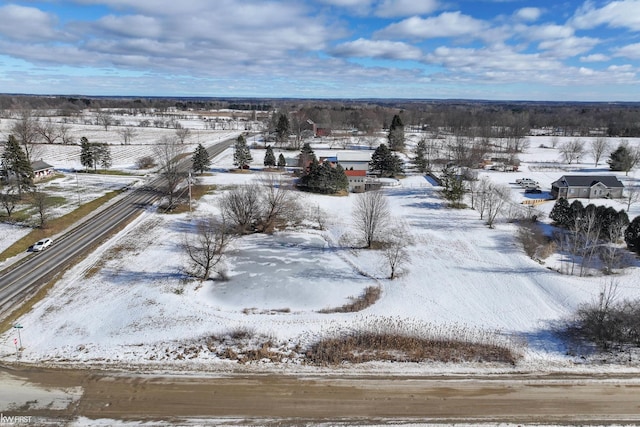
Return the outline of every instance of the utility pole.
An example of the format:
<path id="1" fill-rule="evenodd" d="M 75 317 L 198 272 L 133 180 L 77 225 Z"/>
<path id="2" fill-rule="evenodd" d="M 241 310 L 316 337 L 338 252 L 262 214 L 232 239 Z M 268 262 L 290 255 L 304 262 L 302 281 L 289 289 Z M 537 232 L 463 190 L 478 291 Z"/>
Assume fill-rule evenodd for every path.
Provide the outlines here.
<path id="1" fill-rule="evenodd" d="M 191 178 L 191 171 L 189 171 L 188 180 L 189 198 L 189 212 L 191 213 L 192 208 L 191 207 L 192 201 L 192 197 Z"/>

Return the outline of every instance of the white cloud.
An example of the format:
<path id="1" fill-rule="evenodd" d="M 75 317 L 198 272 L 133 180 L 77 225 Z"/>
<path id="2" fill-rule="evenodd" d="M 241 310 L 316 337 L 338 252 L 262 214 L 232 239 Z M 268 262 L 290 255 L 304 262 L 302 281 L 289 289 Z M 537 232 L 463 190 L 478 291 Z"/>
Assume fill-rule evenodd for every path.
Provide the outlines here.
<path id="1" fill-rule="evenodd" d="M 537 46 L 540 50 L 545 51 L 545 54 L 550 54 L 559 58 L 566 58 L 579 55 L 589 51 L 599 43 L 598 39 L 587 37 L 569 37 L 563 38 L 543 41 Z"/>
<path id="2" fill-rule="evenodd" d="M 402 42 L 398 42 L 382 40 L 375 41 L 362 39 L 355 40 L 355 41 L 343 43 L 339 45 L 331 51 L 334 55 L 345 57 L 361 57 L 389 59 L 418 60 L 422 57 L 422 52 L 420 49 Z"/>
<path id="3" fill-rule="evenodd" d="M 408 18 L 397 23 L 392 24 L 376 33 L 376 37 L 383 38 L 387 37 L 392 38 L 422 38 L 426 39 L 431 38 L 445 37 L 478 36 L 484 30 L 489 27 L 485 22 L 463 14 L 459 12 L 446 12 L 436 17 L 425 18 L 415 17 Z"/>
<path id="4" fill-rule="evenodd" d="M 162 26 L 156 18 L 139 15 L 127 15 L 123 16 L 109 15 L 99 19 L 96 23 L 96 25 L 107 31 L 112 32 L 119 35 L 137 37 L 157 38 L 162 36 Z"/>
<path id="5" fill-rule="evenodd" d="M 519 31 L 522 33 L 524 37 L 530 40 L 544 40 L 570 37 L 574 35 L 574 30 L 570 27 L 552 24 L 545 24 L 547 25 L 531 26 L 519 27 Z"/>
<path id="6" fill-rule="evenodd" d="M 580 57 L 580 61 L 583 62 L 605 62 L 609 60 L 610 58 L 609 56 L 599 53 L 595 53 L 597 54 L 593 54 L 585 56 Z"/>
<path id="7" fill-rule="evenodd" d="M 24 41 L 37 41 L 57 39 L 62 39 L 66 37 L 54 28 L 57 23 L 57 19 L 54 15 L 46 13 L 36 8 L 9 4 L 10 5 L 0 6 L 0 15 L 2 18 L 2 25 L 0 25 L 0 34 L 10 39 Z"/>
<path id="8" fill-rule="evenodd" d="M 430 14 L 439 8 L 440 6 L 437 0 L 382 0 L 375 10 L 375 15 L 383 17 L 395 17 Z"/>
<path id="9" fill-rule="evenodd" d="M 542 9 L 535 7 L 526 7 L 516 11 L 515 16 L 517 18 L 524 21 L 537 21 L 542 14 Z"/>
<path id="10" fill-rule="evenodd" d="M 587 1 L 581 8 L 577 10 L 570 23 L 577 28 L 582 29 L 588 29 L 603 25 L 613 28 L 627 28 L 636 31 L 640 31 L 640 0 L 622 0 L 618 1 L 613 1 L 600 8 L 595 7 L 593 1 Z"/>
<path id="11" fill-rule="evenodd" d="M 631 59 L 640 59 L 640 43 L 635 43 L 618 48 L 614 50 L 614 56 L 619 57 L 625 57 Z"/>

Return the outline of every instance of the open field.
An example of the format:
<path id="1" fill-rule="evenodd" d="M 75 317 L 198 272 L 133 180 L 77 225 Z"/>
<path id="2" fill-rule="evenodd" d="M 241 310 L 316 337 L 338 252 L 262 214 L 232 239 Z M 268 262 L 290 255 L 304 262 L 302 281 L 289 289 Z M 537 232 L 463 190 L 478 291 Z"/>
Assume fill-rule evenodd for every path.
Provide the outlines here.
<path id="1" fill-rule="evenodd" d="M 145 366 L 151 369 L 225 369 L 227 348 L 241 354 L 266 344 L 288 364 L 298 366 L 303 362 L 300 351 L 322 338 L 348 330 L 392 327 L 404 331 L 427 331 L 432 336 L 448 337 L 457 333 L 469 338 L 505 344 L 520 356 L 516 367 L 527 370 L 572 370 L 589 356 L 589 348 L 571 349 L 553 334 L 554 323 L 570 315 L 582 303 L 594 300 L 608 278 L 598 275 L 586 277 L 566 276 L 557 272 L 561 257 L 553 256 L 539 264 L 526 256 L 516 238 L 516 224 L 500 219 L 493 230 L 487 227 L 474 209 L 448 209 L 437 188 L 421 175 L 411 175 L 384 190 L 395 216 L 408 224 L 416 243 L 410 246 L 411 264 L 399 279 L 391 281 L 379 252 L 346 248 L 341 243 L 344 234 L 352 228 L 353 195 L 342 197 L 300 194 L 307 209 L 326 212 L 327 226 L 323 231 L 311 224 L 269 235 L 249 235 L 235 241 L 226 259 L 226 281 L 198 282 L 183 273 L 187 260 L 180 247 L 186 233 L 192 232 L 192 218 L 217 213 L 219 197 L 235 185 L 261 185 L 263 150 L 252 150 L 254 159 L 250 173 L 231 173 L 233 152 L 231 148 L 213 162 L 211 173 L 198 178 L 199 183 L 217 188 L 200 199 L 193 213 L 170 215 L 146 212 L 119 234 L 65 274 L 43 300 L 18 321 L 24 326 L 22 362 L 125 366 Z M 530 198 L 514 183 L 517 177 L 528 176 L 540 182 L 544 191 L 534 198 L 546 198 L 551 182 L 567 173 L 609 173 L 606 167 L 593 168 L 587 155 L 581 163 L 563 164 L 546 137 L 530 137 L 530 147 L 521 157 L 520 172 L 481 171 L 481 175 L 511 187 L 513 208 L 529 212 L 520 202 Z M 63 176 L 46 184 L 58 187 L 72 209 L 77 197 L 88 199 L 112 188 L 144 181 L 144 176 L 114 177 L 71 173 L 80 166 L 73 147 L 49 146 L 51 163 L 63 171 Z M 373 305 L 357 313 L 329 313 L 335 308 L 348 304 L 370 287 L 381 288 L 381 298 Z M 640 298 L 636 266 L 619 271 L 615 277 L 622 297 Z M 145 146 L 113 145 L 121 150 L 115 169 L 130 170 Z M 12 342 L 15 332 L 9 330 L 0 337 L 0 350 L 7 360 L 14 360 Z M 0 245 L 7 245 L 25 231 L 5 224 Z M 425 364 L 409 368 L 427 371 L 459 368 Z M 230 136 L 228 132 L 208 131 L 207 143 Z M 619 210 L 627 207 L 619 200 L 597 200 Z M 547 201 L 535 207 L 542 214 L 549 212 L 554 202 Z M 617 174 L 627 184 L 639 182 L 635 171 L 628 176 Z M 319 144 L 315 149 L 319 156 L 337 152 Z M 629 217 L 640 215 L 640 206 L 633 205 Z M 226 340 L 243 330 L 244 340 Z M 384 369 L 403 370 L 403 366 L 384 365 Z M 263 360 L 259 365 L 264 369 L 270 365 Z M 289 158 L 297 152 L 283 152 Z M 636 369 L 635 363 L 624 369 Z"/>

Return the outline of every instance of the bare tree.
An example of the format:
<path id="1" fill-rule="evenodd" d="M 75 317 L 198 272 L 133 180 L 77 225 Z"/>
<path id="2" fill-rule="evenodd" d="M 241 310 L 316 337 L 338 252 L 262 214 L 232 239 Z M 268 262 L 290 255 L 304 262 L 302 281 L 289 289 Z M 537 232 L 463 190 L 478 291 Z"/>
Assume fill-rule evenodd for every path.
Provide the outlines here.
<path id="1" fill-rule="evenodd" d="M 29 162 L 31 162 L 37 158 L 36 147 L 37 140 L 39 135 L 38 130 L 38 120 L 32 116 L 31 110 L 22 110 L 20 116 L 16 122 L 10 127 L 10 134 L 13 134 L 22 146 Z"/>
<path id="2" fill-rule="evenodd" d="M 484 177 L 479 180 L 470 182 L 471 186 L 472 208 L 477 209 L 480 214 L 480 219 L 483 219 L 487 212 L 488 203 L 491 193 L 493 189 L 494 185 L 489 178 Z"/>
<path id="3" fill-rule="evenodd" d="M 6 212 L 8 217 L 11 218 L 12 213 L 16 207 L 19 199 L 18 188 L 12 183 L 8 183 L 10 184 L 0 185 L 0 203 Z"/>
<path id="4" fill-rule="evenodd" d="M 101 110 L 97 112 L 96 119 L 96 124 L 104 127 L 104 130 L 107 131 L 110 126 L 114 124 L 114 117 L 109 114 L 105 111 Z"/>
<path id="5" fill-rule="evenodd" d="M 154 154 L 159 166 L 160 174 L 164 180 L 165 193 L 168 198 L 168 209 L 172 209 L 175 202 L 176 192 L 180 183 L 187 177 L 187 172 L 179 167 L 180 161 L 183 154 L 183 146 L 174 138 L 164 136 L 161 140 L 154 148 Z"/>
<path id="6" fill-rule="evenodd" d="M 574 162 L 580 162 L 581 159 L 584 153 L 584 149 L 583 144 L 580 140 L 576 138 L 561 145 L 559 149 L 564 161 L 571 165 Z"/>
<path id="7" fill-rule="evenodd" d="M 37 133 L 43 138 L 46 143 L 51 144 L 55 143 L 56 140 L 60 138 L 59 127 L 53 122 L 51 118 L 49 118 L 43 122 L 38 122 L 37 127 Z"/>
<path id="8" fill-rule="evenodd" d="M 60 136 L 61 140 L 63 144 L 71 144 L 73 143 L 73 139 L 71 134 L 70 133 L 70 127 L 64 123 L 60 123 L 58 127 L 58 133 Z"/>
<path id="9" fill-rule="evenodd" d="M 42 191 L 37 191 L 39 190 L 35 189 L 30 193 L 30 199 L 32 207 L 37 211 L 39 223 L 38 226 L 43 229 L 46 228 L 47 222 L 50 216 L 51 200 L 48 194 Z"/>
<path id="10" fill-rule="evenodd" d="M 259 191 L 261 191 L 258 186 L 245 185 L 236 187 L 223 195 L 220 201 L 220 208 L 224 215 L 235 228 L 236 232 L 242 234 L 246 234 L 254 231 L 256 224 L 260 217 L 260 198 Z"/>
<path id="11" fill-rule="evenodd" d="M 640 202 L 640 186 L 635 185 L 633 186 L 629 186 L 624 189 L 624 199 L 627 204 L 627 212 L 629 212 L 631 206 L 636 203 Z"/>
<path id="12" fill-rule="evenodd" d="M 405 224 L 399 221 L 393 221 L 394 225 L 389 228 L 383 243 L 382 255 L 388 266 L 390 273 L 388 278 L 392 280 L 396 278 L 402 273 L 404 268 L 410 263 L 411 258 L 409 253 L 407 247 L 414 243 L 414 239 L 409 231 L 409 227 Z"/>
<path id="13" fill-rule="evenodd" d="M 260 202 L 261 208 L 260 217 L 257 225 L 258 231 L 263 232 L 270 233 L 280 226 L 285 225 L 291 222 L 298 222 L 301 218 L 302 207 L 298 201 L 299 192 L 292 191 L 290 183 L 281 178 L 271 175 L 267 175 L 261 179 L 262 187 L 260 194 Z"/>
<path id="14" fill-rule="evenodd" d="M 609 140 L 603 137 L 598 137 L 591 141 L 591 147 L 590 145 L 591 150 L 590 150 L 595 162 L 595 167 L 597 167 L 602 156 L 609 150 L 610 146 Z"/>
<path id="15" fill-rule="evenodd" d="M 383 234 L 389 222 L 390 215 L 390 211 L 387 200 L 384 194 L 381 190 L 377 190 L 363 193 L 357 196 L 354 205 L 353 216 L 356 232 L 364 241 L 366 248 L 371 248 L 374 243 L 383 241 Z"/>
<path id="16" fill-rule="evenodd" d="M 137 131 L 132 127 L 124 127 L 126 128 L 119 129 L 118 132 L 122 138 L 125 145 L 130 143 L 135 136 L 137 135 Z"/>
<path id="17" fill-rule="evenodd" d="M 214 272 L 220 273 L 219 267 L 222 265 L 225 251 L 234 237 L 229 228 L 224 216 L 217 218 L 211 217 L 197 219 L 195 226 L 195 234 L 192 236 L 185 236 L 182 246 L 189 258 L 191 263 L 188 273 L 203 280 L 208 280 Z"/>
<path id="18" fill-rule="evenodd" d="M 503 210 L 510 198 L 510 189 L 505 186 L 492 185 L 488 192 L 486 194 L 486 199 L 484 203 L 486 218 L 486 224 L 491 228 L 493 228 L 496 219 Z"/>
<path id="19" fill-rule="evenodd" d="M 178 127 L 175 132 L 178 139 L 182 144 L 190 137 L 191 133 L 190 129 L 188 128 L 182 127 Z"/>

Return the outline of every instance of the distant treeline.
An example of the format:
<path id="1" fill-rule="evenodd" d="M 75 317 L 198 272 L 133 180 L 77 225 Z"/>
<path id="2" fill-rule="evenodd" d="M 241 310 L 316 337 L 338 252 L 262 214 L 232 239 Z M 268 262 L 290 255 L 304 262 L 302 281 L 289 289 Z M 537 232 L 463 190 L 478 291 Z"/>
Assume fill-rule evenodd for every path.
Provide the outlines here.
<path id="1" fill-rule="evenodd" d="M 138 110 L 151 108 L 161 111 L 176 110 L 183 111 L 214 110 L 221 109 L 286 113 L 299 123 L 311 120 L 320 126 L 331 129 L 350 129 L 368 133 L 388 128 L 394 115 L 399 114 L 404 124 L 414 130 L 422 130 L 476 138 L 529 135 L 531 129 L 545 129 L 551 134 L 558 136 L 587 136 L 640 137 L 640 103 L 598 103 L 446 100 L 336 99 L 296 99 L 240 98 L 134 97 L 43 96 L 12 94 L 0 95 L 0 109 L 56 110 L 59 115 L 75 115 L 86 109 L 98 109 L 102 108 Z"/>

